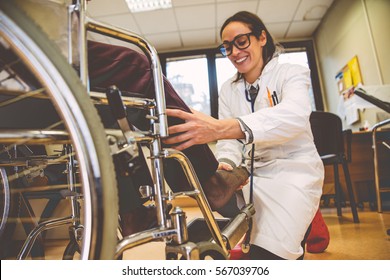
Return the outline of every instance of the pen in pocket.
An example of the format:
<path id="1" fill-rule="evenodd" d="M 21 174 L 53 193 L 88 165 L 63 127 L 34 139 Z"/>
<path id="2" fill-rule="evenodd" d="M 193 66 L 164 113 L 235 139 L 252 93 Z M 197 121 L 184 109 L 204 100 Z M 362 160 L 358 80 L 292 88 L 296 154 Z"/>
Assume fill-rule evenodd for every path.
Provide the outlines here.
<path id="1" fill-rule="evenodd" d="M 276 105 L 280 102 L 279 101 L 276 93 L 276 91 L 273 91 L 272 99 L 275 106 Z"/>
<path id="2" fill-rule="evenodd" d="M 267 86 L 268 99 L 271 107 L 274 105 L 273 99 L 273 95 L 272 97 L 269 89 Z"/>

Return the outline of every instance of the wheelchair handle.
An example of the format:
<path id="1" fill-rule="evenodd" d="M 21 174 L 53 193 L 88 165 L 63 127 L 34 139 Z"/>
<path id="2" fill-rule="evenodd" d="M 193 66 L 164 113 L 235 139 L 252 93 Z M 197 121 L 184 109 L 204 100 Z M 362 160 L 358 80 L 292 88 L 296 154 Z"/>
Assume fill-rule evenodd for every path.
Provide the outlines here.
<path id="1" fill-rule="evenodd" d="M 122 100 L 122 95 L 119 89 L 114 85 L 108 88 L 106 92 L 107 100 L 113 115 L 118 120 L 125 118 L 126 118 L 127 114 L 124 104 Z"/>

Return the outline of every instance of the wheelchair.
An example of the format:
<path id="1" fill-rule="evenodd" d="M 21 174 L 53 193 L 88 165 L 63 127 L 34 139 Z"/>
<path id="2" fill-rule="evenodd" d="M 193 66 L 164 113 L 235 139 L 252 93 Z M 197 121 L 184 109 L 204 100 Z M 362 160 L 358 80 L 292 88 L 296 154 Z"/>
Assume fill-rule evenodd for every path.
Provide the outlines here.
<path id="1" fill-rule="evenodd" d="M 165 242 L 166 259 L 228 259 L 230 250 L 238 244 L 250 229 L 251 219 L 255 212 L 252 204 L 248 204 L 232 219 L 216 219 L 208 203 L 198 179 L 188 158 L 180 151 L 161 148 L 161 138 L 168 136 L 164 91 L 162 73 L 156 50 L 146 40 L 131 32 L 99 22 L 86 16 L 86 0 L 75 0 L 68 6 L 69 42 L 77 33 L 80 59 L 79 70 L 72 66 L 72 54 L 66 59 L 58 48 L 24 11 L 18 4 L 24 1 L 0 1 L 0 157 L 1 221 L 0 226 L 1 258 L 10 258 L 9 253 L 17 220 L 28 217 L 28 221 L 22 221 L 27 237 L 17 249 L 16 259 L 39 258 L 44 256 L 43 246 L 46 232 L 61 226 L 69 226 L 69 242 L 64 252 L 64 259 L 120 259 L 125 251 L 152 241 Z M 101 93 L 89 90 L 86 55 L 86 32 L 91 32 L 117 39 L 134 45 L 142 50 L 149 59 L 153 73 L 155 99 L 122 96 L 118 88 L 112 87 Z M 155 205 L 157 216 L 157 227 L 127 236 L 119 235 L 117 181 L 113 158 L 118 157 L 125 158 L 123 163 L 128 170 L 139 157 L 141 147 L 148 147 L 153 186 L 141 186 L 142 196 Z M 193 189 L 177 193 L 168 190 L 164 178 L 163 159 L 173 159 L 179 163 Z M 180 196 L 187 196 L 195 199 L 204 218 L 188 223 L 183 209 L 178 206 L 168 212 L 168 204 Z M 137 132 L 127 120 L 125 108 L 135 108 L 145 111 L 150 130 Z M 114 114 L 119 129 L 104 128 L 95 106 L 108 106 Z M 32 221 L 30 198 L 43 197 L 49 200 L 39 221 Z M 51 218 L 54 207 L 63 199 L 69 201 L 69 216 Z M 72 20 L 77 17 L 77 31 L 73 30 Z M 69 53 L 74 51 L 69 43 Z M 43 178 L 50 179 L 43 183 Z"/>

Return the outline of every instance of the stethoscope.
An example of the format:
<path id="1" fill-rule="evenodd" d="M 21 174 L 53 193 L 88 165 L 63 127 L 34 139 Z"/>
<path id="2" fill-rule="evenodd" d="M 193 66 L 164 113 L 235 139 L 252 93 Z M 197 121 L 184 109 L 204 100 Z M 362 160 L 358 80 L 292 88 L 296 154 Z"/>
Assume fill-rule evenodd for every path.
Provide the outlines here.
<path id="1" fill-rule="evenodd" d="M 256 87 L 252 85 L 248 88 L 245 80 L 244 79 L 245 92 L 245 96 L 247 101 L 251 103 L 251 108 L 252 114 L 255 110 L 254 107 L 255 101 L 259 91 L 259 87 L 258 83 Z M 252 144 L 251 155 L 251 167 L 250 174 L 251 172 L 250 187 L 250 203 L 253 203 L 253 182 L 254 162 L 254 158 L 255 144 Z"/>
<path id="2" fill-rule="evenodd" d="M 246 100 L 251 103 L 251 109 L 253 114 L 254 110 L 254 104 L 259 91 L 259 86 L 258 84 L 255 88 L 252 84 L 248 90 L 247 86 L 245 81 L 245 92 Z"/>
<path id="3" fill-rule="evenodd" d="M 247 101 L 251 103 L 251 109 L 252 113 L 255 111 L 254 108 L 255 101 L 259 91 L 259 87 L 258 83 L 256 87 L 252 85 L 248 88 L 245 80 L 244 79 L 245 92 L 245 96 Z M 253 204 L 253 184 L 254 162 L 254 158 L 255 144 L 252 144 L 251 153 L 251 165 L 250 172 L 251 176 L 250 181 L 250 190 L 249 203 Z M 250 220 L 250 222 L 248 230 L 244 242 L 243 240 L 243 244 L 249 252 L 250 241 L 252 226 L 252 220 Z"/>

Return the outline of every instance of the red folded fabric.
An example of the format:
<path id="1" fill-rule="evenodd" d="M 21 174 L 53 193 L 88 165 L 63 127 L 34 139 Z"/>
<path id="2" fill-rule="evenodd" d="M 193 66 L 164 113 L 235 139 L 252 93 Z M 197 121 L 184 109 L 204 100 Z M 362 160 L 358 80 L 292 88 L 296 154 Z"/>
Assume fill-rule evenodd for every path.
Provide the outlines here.
<path id="1" fill-rule="evenodd" d="M 316 214 L 312 222 L 312 226 L 306 243 L 306 248 L 307 252 L 312 253 L 320 253 L 325 251 L 329 244 L 330 240 L 330 236 L 328 228 L 319 209 L 318 209 Z"/>
<path id="2" fill-rule="evenodd" d="M 230 260 L 249 260 L 249 254 L 242 251 L 241 243 L 240 241 L 230 252 Z"/>

